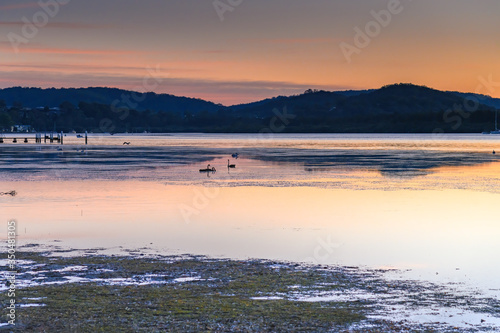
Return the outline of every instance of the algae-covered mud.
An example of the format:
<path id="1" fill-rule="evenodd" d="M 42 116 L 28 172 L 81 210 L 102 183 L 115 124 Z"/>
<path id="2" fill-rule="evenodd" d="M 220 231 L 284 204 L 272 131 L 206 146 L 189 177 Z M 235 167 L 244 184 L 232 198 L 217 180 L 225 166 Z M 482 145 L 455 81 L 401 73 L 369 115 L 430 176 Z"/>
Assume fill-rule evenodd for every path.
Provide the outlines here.
<path id="1" fill-rule="evenodd" d="M 458 286 L 434 284 L 387 278 L 388 271 L 336 266 L 308 266 L 295 263 L 258 260 L 244 260 L 214 259 L 202 256 L 162 256 L 143 254 L 132 256 L 117 256 L 91 255 L 67 257 L 64 252 L 28 252 L 29 246 L 18 249 L 15 299 L 17 304 L 16 326 L 1 324 L 0 330 L 14 332 L 246 332 L 496 332 L 500 326 L 500 301 L 473 292 L 459 291 Z M 4 310 L 10 301 L 6 292 L 10 286 L 7 263 L 4 259 L 1 264 L 0 301 Z"/>

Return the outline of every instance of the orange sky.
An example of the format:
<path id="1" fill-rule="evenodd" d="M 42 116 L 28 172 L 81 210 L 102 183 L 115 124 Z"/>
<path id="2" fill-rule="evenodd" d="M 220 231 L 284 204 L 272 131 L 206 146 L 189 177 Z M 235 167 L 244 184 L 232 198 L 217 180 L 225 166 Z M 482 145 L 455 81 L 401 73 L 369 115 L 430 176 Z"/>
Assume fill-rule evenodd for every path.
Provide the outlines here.
<path id="1" fill-rule="evenodd" d="M 62 87 L 109 86 L 144 91 L 143 79 L 151 75 L 147 68 L 156 69 L 154 75 L 159 83 L 153 91 L 203 98 L 228 105 L 281 95 L 300 93 L 309 88 L 332 90 L 374 88 L 397 82 L 410 82 L 444 90 L 477 91 L 500 98 L 500 43 L 498 39 L 500 2 L 496 0 L 419 0 L 341 0 L 244 0 L 239 6 L 229 6 L 227 0 L 220 0 L 224 5 L 216 9 L 213 1 L 105 0 L 46 0 L 54 5 L 43 8 L 34 0 L 4 0 L 0 6 L 0 87 L 21 86 Z M 345 46 L 354 51 L 346 57 Z M 367 34 L 363 39 L 358 31 Z"/>

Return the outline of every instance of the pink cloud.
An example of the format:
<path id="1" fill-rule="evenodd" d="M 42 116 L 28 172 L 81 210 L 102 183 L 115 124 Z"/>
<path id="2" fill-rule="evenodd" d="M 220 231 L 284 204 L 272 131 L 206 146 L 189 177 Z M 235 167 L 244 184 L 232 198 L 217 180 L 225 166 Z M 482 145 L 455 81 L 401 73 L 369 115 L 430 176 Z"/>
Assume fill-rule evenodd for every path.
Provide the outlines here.
<path id="1" fill-rule="evenodd" d="M 32 3 L 28 3 L 14 4 L 0 6 L 0 10 L 2 11 L 11 10 L 22 9 L 39 7 L 39 5 L 37 3 L 33 2 Z"/>
<path id="2" fill-rule="evenodd" d="M 87 49 L 65 48 L 38 47 L 37 47 L 23 47 L 22 51 L 23 53 L 38 54 L 54 54 L 77 55 L 119 55 L 136 54 L 140 54 L 145 53 L 140 51 L 124 50 L 103 50 Z M 12 49 L 10 43 L 6 42 L 0 42 L 0 49 L 8 50 Z"/>
<path id="3" fill-rule="evenodd" d="M 94 25 L 81 23 L 71 22 L 48 22 L 43 28 L 50 28 L 73 29 L 95 29 L 108 28 L 112 25 Z M 21 27 L 25 25 L 26 23 L 22 21 L 0 21 L 0 26 L 8 26 Z"/>
<path id="4" fill-rule="evenodd" d="M 22 50 L 22 52 L 45 54 L 43 53 L 53 54 L 57 54 L 80 55 L 117 55 L 132 54 L 141 53 L 137 51 L 123 50 L 93 50 L 77 49 L 49 48 L 27 48 Z"/>
<path id="5" fill-rule="evenodd" d="M 121 66 L 117 65 L 113 66 L 92 64 L 73 64 L 69 63 L 65 64 L 57 64 L 53 63 L 44 65 L 40 64 L 28 63 L 19 64 L 15 63 L 0 63 L 0 69 L 8 70 L 18 72 L 30 72 L 36 75 L 35 73 L 42 73 L 46 72 L 59 73 L 63 73 L 67 74 L 71 73 L 75 74 L 82 73 L 116 73 L 132 75 L 144 75 L 147 70 L 147 66 L 129 66 L 125 65 Z M 166 72 L 170 74 L 174 73 L 177 75 L 183 75 L 193 73 L 199 73 L 203 71 L 203 69 L 188 68 L 178 68 L 174 67 L 170 68 L 166 68 L 162 67 L 162 71 Z"/>
<path id="6" fill-rule="evenodd" d="M 333 38 L 292 38 L 288 39 L 277 39 L 265 40 L 265 42 L 275 44 L 303 44 L 324 43 L 334 43 L 336 40 Z"/>

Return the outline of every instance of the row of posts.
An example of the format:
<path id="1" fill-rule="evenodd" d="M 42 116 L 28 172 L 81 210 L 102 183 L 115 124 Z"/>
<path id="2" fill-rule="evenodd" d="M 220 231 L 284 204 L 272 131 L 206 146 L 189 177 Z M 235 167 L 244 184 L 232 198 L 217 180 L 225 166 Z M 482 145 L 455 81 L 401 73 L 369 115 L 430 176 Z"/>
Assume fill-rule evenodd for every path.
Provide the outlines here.
<path id="1" fill-rule="evenodd" d="M 45 144 L 49 139 L 49 143 L 53 143 L 55 141 L 61 144 L 62 146 L 64 143 L 64 136 L 63 132 L 61 132 L 56 134 L 56 136 L 55 137 L 54 133 L 50 133 L 50 136 L 45 133 L 42 137 L 42 133 L 36 133 L 35 138 L 35 143 L 37 144 L 41 144 L 43 139 Z M 85 145 L 89 144 L 88 143 L 88 134 L 86 130 L 85 135 Z M 17 144 L 18 140 L 18 139 L 13 137 L 12 142 Z M 4 143 L 5 138 L 1 137 L 0 138 L 0 143 Z M 24 143 L 28 143 L 28 138 L 24 138 Z"/>

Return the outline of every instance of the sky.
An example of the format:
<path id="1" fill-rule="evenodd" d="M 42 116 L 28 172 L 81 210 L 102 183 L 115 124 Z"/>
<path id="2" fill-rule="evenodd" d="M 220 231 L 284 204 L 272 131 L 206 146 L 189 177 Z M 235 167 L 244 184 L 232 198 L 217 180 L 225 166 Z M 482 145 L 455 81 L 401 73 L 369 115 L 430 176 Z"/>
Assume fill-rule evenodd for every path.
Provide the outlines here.
<path id="1" fill-rule="evenodd" d="M 104 86 L 201 98 L 226 105 L 249 102 L 280 95 L 298 94 L 310 88 L 327 90 L 372 89 L 388 84 L 403 82 L 425 85 L 436 89 L 482 93 L 500 98 L 500 1 L 494 0 L 165 0 L 0 0 L 0 88 L 16 86 L 43 87 L 75 87 Z"/>

